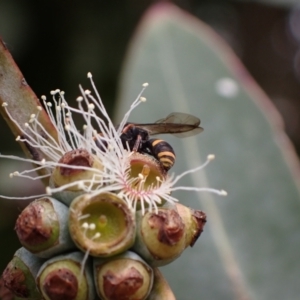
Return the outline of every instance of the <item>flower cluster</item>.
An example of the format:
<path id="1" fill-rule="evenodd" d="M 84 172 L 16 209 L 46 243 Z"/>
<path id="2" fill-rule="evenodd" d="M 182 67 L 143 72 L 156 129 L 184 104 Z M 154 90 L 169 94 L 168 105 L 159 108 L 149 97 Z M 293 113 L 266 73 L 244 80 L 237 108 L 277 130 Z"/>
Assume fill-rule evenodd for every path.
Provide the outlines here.
<path id="1" fill-rule="evenodd" d="M 2 104 L 7 114 L 23 134 L 15 140 L 24 143 L 33 157 L 28 159 L 0 154 L 0 158 L 28 161 L 34 165 L 33 169 L 11 173 L 10 177 L 21 177 L 33 180 L 47 178 L 49 183 L 44 194 L 30 197 L 37 199 L 24 209 L 16 223 L 16 232 L 23 247 L 17 252 L 3 274 L 4 282 L 16 295 L 33 299 L 56 299 L 57 297 L 67 299 L 94 299 L 94 277 L 98 296 L 104 299 L 123 299 L 124 295 L 129 299 L 145 299 L 150 293 L 155 282 L 156 267 L 169 263 L 178 257 L 186 247 L 193 245 L 201 233 L 206 220 L 205 214 L 198 210 L 193 210 L 177 203 L 178 201 L 172 194 L 175 190 L 207 191 L 226 196 L 226 191 L 199 187 L 176 186 L 182 177 L 202 169 L 213 159 L 214 155 L 209 155 L 203 165 L 176 175 L 167 173 L 156 159 L 150 155 L 133 151 L 121 138 L 122 132 L 127 123 L 131 112 L 141 103 L 147 100 L 141 96 L 148 84 L 144 84 L 141 92 L 131 106 L 118 126 L 113 124 L 102 102 L 89 72 L 93 92 L 80 88 L 81 96 L 77 98 L 78 108 L 70 107 L 65 99 L 63 91 L 58 90 L 52 91 L 52 102 L 43 96 L 41 101 L 58 136 L 53 136 L 45 129 L 40 121 L 42 106 L 38 106 L 26 124 L 19 124 L 11 117 L 7 103 Z M 82 130 L 78 130 L 72 116 L 77 114 L 82 117 L 85 124 Z M 122 268 L 114 262 L 126 260 Z M 90 271 L 91 259 L 94 267 Z M 71 294 L 65 295 L 67 289 Z"/>

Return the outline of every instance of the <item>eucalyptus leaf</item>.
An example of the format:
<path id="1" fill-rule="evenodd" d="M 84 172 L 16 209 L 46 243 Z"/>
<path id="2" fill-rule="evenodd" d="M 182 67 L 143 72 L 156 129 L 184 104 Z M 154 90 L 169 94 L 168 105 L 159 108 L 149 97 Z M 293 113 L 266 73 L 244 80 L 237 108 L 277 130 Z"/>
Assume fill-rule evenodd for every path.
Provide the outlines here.
<path id="1" fill-rule="evenodd" d="M 223 197 L 209 193 L 182 192 L 174 194 L 183 204 L 205 211 L 208 221 L 200 238 L 192 249 L 187 249 L 179 259 L 162 269 L 174 292 L 177 299 L 299 299 L 300 291 L 299 279 L 300 275 L 300 221 L 299 164 L 292 147 L 283 130 L 282 120 L 268 98 L 252 79 L 231 50 L 219 36 L 209 27 L 170 4 L 154 6 L 146 13 L 130 46 L 121 79 L 116 120 L 116 124 L 135 98 L 144 82 L 150 83 L 144 95 L 148 99 L 133 112 L 131 118 L 133 122 L 149 123 L 164 117 L 171 112 L 183 112 L 193 114 L 201 119 L 205 131 L 198 136 L 180 139 L 172 136 L 163 136 L 174 148 L 177 157 L 175 166 L 169 171 L 177 174 L 201 164 L 211 152 L 217 158 L 203 170 L 181 180 L 180 186 L 207 186 L 226 190 L 229 196 Z"/>

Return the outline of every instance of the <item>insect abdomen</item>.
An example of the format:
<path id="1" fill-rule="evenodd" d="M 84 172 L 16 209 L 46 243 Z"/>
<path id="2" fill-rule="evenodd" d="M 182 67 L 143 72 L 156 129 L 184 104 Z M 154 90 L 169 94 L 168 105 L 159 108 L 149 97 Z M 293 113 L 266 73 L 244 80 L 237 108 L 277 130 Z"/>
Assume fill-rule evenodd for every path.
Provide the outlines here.
<path id="1" fill-rule="evenodd" d="M 165 170 L 167 171 L 174 165 L 176 156 L 175 155 L 174 151 L 170 144 L 164 141 L 165 140 L 155 139 L 149 139 L 148 142 L 149 147 L 152 154 L 162 165 Z"/>

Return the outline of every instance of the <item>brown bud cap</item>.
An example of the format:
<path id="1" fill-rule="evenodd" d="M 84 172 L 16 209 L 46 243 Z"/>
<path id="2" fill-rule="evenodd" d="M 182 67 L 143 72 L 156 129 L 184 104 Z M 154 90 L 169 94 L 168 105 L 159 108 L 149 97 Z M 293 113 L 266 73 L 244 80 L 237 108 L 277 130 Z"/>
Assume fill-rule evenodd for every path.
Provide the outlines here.
<path id="1" fill-rule="evenodd" d="M 94 259 L 94 272 L 95 282 L 99 297 L 102 299 L 110 300 L 117 299 L 129 300 L 146 299 L 150 292 L 153 282 L 153 270 L 136 254 L 130 251 L 124 253 L 107 259 Z"/>
<path id="2" fill-rule="evenodd" d="M 29 290 L 26 285 L 26 281 L 25 283 L 26 278 L 24 273 L 22 269 L 10 267 L 8 267 L 4 270 L 3 275 L 3 279 L 6 287 L 16 295 L 20 297 L 28 298 L 29 294 Z"/>
<path id="3" fill-rule="evenodd" d="M 102 170 L 103 166 L 97 157 L 93 155 L 84 149 L 75 149 L 64 154 L 58 162 L 62 164 L 69 165 L 70 167 L 65 166 L 57 167 L 54 170 L 50 179 L 50 187 L 58 187 L 78 181 L 83 180 L 87 180 L 92 179 L 95 173 L 92 169 L 97 169 Z M 70 187 L 66 190 L 71 191 L 79 191 L 78 185 L 74 184 L 75 185 Z M 80 168 L 71 168 L 73 167 L 84 167 L 83 169 Z M 84 169 L 85 168 L 92 168 L 90 170 Z"/>
<path id="4" fill-rule="evenodd" d="M 176 203 L 177 210 L 181 217 L 185 225 L 186 229 L 186 247 L 190 246 L 192 247 L 195 243 L 201 234 L 203 230 L 204 226 L 206 222 L 206 214 L 203 212 L 199 210 L 195 210 L 185 206 L 179 203 Z"/>
<path id="5" fill-rule="evenodd" d="M 13 300 L 14 296 L 14 295 L 8 288 L 4 286 L 4 283 L 2 277 L 0 279 L 0 299 L 3 300 Z"/>
<path id="6" fill-rule="evenodd" d="M 109 299 L 129 299 L 140 289 L 143 284 L 143 278 L 140 272 L 136 268 L 132 267 L 131 268 L 122 270 L 120 273 L 115 273 L 109 269 L 103 276 L 103 287 L 105 296 Z"/>
<path id="7" fill-rule="evenodd" d="M 158 213 L 148 212 L 144 215 L 139 214 L 137 236 L 134 246 L 134 250 L 150 263 L 154 266 L 160 266 L 168 264 L 179 256 L 185 248 L 185 242 L 186 238 L 185 233 L 185 227 L 181 218 L 176 209 L 164 208 L 159 208 Z"/>
<path id="8" fill-rule="evenodd" d="M 175 245 L 181 240 L 184 234 L 184 225 L 182 222 L 181 218 L 178 213 L 174 210 L 165 210 L 163 211 L 159 211 L 158 214 L 154 214 L 154 213 L 149 216 L 148 223 L 149 227 L 153 230 L 157 230 L 158 232 L 157 236 L 157 240 L 162 243 L 170 246 Z"/>
<path id="9" fill-rule="evenodd" d="M 43 289 L 45 293 L 50 299 L 61 300 L 72 300 L 76 298 L 78 291 L 78 281 L 76 276 L 70 270 L 65 268 L 60 268 L 62 269 L 54 270 L 47 274 L 43 283 Z"/>
<path id="10" fill-rule="evenodd" d="M 57 216 L 51 204 L 46 202 L 31 202 L 22 212 L 19 216 L 16 222 L 15 229 L 19 239 L 22 245 L 26 248 L 32 252 L 35 252 L 44 249 L 48 247 L 50 241 L 53 242 L 58 238 L 58 231 L 54 229 L 59 226 Z"/>
<path id="11" fill-rule="evenodd" d="M 195 225 L 195 229 L 193 237 L 190 244 L 191 247 L 195 244 L 197 240 L 203 231 L 204 226 L 207 220 L 206 219 L 206 214 L 203 212 L 199 210 L 192 210 L 192 214 Z"/>
<path id="12" fill-rule="evenodd" d="M 94 161 L 93 157 L 87 150 L 83 149 L 76 149 L 66 153 L 58 162 L 59 163 L 74 166 L 92 167 Z M 61 166 L 60 168 L 59 166 L 59 171 L 62 176 L 69 176 L 74 175 L 83 171 L 82 169 L 75 169 Z"/>

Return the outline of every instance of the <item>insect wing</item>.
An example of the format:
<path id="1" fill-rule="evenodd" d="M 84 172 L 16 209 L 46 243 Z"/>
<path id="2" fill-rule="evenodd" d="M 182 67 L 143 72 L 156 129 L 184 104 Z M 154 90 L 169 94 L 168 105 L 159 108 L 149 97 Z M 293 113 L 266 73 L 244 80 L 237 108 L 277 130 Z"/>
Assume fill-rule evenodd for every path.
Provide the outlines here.
<path id="1" fill-rule="evenodd" d="M 165 133 L 172 134 L 178 137 L 185 137 L 192 136 L 199 133 L 203 131 L 203 128 L 199 127 L 200 119 L 194 116 L 184 113 L 171 113 L 170 115 L 151 124 L 137 124 L 135 125 L 146 130 L 149 132 L 149 135 L 163 134 Z"/>
<path id="2" fill-rule="evenodd" d="M 197 127 L 193 129 L 191 129 L 191 130 L 178 133 L 174 133 L 173 135 L 180 138 L 193 136 L 198 134 L 202 132 L 203 130 L 203 128 L 201 127 Z"/>
<path id="3" fill-rule="evenodd" d="M 198 127 L 200 124 L 200 119 L 192 115 L 184 113 L 172 112 L 174 113 L 170 113 L 167 117 L 156 121 L 156 123 L 168 123 L 181 124 L 192 125 L 196 127 Z"/>

